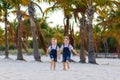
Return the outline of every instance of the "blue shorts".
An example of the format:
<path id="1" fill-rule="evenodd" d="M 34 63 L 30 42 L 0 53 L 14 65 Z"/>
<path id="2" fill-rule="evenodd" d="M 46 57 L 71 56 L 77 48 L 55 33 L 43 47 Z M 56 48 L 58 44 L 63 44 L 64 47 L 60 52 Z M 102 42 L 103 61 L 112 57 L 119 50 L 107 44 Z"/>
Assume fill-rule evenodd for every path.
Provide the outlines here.
<path id="1" fill-rule="evenodd" d="M 57 61 L 57 54 L 54 54 L 50 53 L 50 58 L 54 60 L 56 63 Z"/>
<path id="2" fill-rule="evenodd" d="M 70 55 L 70 54 L 65 55 L 63 54 L 62 62 L 64 62 L 69 61 L 71 56 Z"/>

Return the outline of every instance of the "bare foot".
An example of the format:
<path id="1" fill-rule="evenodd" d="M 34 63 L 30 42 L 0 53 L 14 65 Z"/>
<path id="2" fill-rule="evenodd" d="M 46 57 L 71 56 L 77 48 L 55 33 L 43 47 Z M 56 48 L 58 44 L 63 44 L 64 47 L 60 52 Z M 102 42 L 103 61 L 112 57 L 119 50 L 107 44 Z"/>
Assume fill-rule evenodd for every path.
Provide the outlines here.
<path id="1" fill-rule="evenodd" d="M 66 71 L 66 68 L 63 68 L 64 71 Z"/>
<path id="2" fill-rule="evenodd" d="M 70 69 L 70 66 L 68 66 L 68 69 Z"/>

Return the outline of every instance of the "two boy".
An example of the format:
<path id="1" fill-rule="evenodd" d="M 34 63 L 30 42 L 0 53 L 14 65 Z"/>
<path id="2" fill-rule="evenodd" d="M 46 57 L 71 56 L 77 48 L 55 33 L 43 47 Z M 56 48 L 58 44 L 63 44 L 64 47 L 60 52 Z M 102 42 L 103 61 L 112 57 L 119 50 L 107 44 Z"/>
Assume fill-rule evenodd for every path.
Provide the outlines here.
<path id="1" fill-rule="evenodd" d="M 69 42 L 69 38 L 70 37 L 66 36 L 64 38 L 64 44 L 62 45 L 60 49 L 59 48 L 57 45 L 57 39 L 56 38 L 52 38 L 51 40 L 51 44 L 48 49 L 47 52 L 47 56 L 50 51 L 51 65 L 51 70 L 53 66 L 54 71 L 56 67 L 57 58 L 57 54 L 59 59 L 60 59 L 60 55 L 62 52 L 62 58 L 63 66 L 63 70 L 66 70 L 70 68 L 69 61 L 71 57 L 71 51 L 75 52 L 73 53 L 79 56 L 79 54 L 77 53 Z M 52 46 L 56 46 L 53 48 L 50 46 Z M 55 51 L 52 50 L 54 49 Z"/>

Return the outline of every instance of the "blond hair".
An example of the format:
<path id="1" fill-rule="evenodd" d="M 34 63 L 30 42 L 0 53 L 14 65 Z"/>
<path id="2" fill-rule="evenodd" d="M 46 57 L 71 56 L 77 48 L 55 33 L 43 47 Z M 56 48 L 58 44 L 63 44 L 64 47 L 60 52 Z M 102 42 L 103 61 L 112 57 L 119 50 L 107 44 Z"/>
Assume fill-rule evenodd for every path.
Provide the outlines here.
<path id="1" fill-rule="evenodd" d="M 51 38 L 51 42 L 53 40 L 57 41 L 57 39 L 55 38 Z"/>
<path id="2" fill-rule="evenodd" d="M 65 39 L 69 40 L 69 37 L 68 36 L 64 36 L 64 40 Z"/>

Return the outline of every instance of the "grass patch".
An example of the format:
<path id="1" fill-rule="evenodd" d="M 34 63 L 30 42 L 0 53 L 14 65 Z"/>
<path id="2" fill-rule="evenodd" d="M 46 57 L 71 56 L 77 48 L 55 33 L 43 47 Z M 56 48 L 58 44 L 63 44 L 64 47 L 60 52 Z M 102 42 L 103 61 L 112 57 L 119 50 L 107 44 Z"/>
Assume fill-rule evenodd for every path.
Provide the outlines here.
<path id="1" fill-rule="evenodd" d="M 22 53 L 24 54 L 31 55 L 33 54 L 33 49 L 31 48 L 29 48 L 27 53 L 26 51 L 22 49 Z M 9 54 L 16 55 L 18 51 L 16 50 L 18 49 L 11 49 L 10 51 L 9 49 Z M 45 53 L 42 49 L 39 49 L 39 53 L 42 55 L 46 54 Z M 1 54 L 4 54 L 5 51 L 1 51 L 4 52 Z"/>

